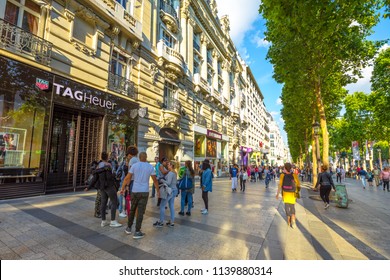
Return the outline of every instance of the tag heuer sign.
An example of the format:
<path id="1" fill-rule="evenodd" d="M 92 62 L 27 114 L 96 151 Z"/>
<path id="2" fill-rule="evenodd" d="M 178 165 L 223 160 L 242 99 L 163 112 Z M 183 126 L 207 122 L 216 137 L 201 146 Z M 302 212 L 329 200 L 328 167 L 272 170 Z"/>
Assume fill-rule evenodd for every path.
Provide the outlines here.
<path id="1" fill-rule="evenodd" d="M 36 78 L 36 87 L 43 91 L 44 90 L 48 90 L 49 88 L 49 81 L 44 80 L 39 78 Z"/>

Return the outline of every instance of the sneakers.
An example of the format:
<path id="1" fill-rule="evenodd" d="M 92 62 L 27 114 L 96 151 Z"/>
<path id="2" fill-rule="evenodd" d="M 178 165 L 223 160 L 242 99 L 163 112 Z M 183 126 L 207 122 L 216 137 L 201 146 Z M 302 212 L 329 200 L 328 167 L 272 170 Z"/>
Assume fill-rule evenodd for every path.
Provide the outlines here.
<path id="1" fill-rule="evenodd" d="M 207 209 L 203 209 L 205 210 L 201 212 L 201 214 L 206 215 L 208 214 L 208 210 Z"/>
<path id="2" fill-rule="evenodd" d="M 178 212 L 179 215 L 184 216 L 184 212 L 182 211 Z"/>
<path id="3" fill-rule="evenodd" d="M 191 216 L 191 212 L 187 212 L 185 213 L 187 216 Z"/>
<path id="4" fill-rule="evenodd" d="M 139 231 L 140 232 L 135 232 L 133 236 L 133 239 L 140 239 L 144 237 L 145 235 L 143 232 Z"/>
<path id="5" fill-rule="evenodd" d="M 101 225 L 101 227 L 104 227 L 110 224 L 110 222 L 106 220 L 102 220 Z"/>
<path id="6" fill-rule="evenodd" d="M 126 227 L 125 232 L 127 234 L 131 234 L 131 227 Z"/>
<path id="7" fill-rule="evenodd" d="M 110 222 L 110 227 L 120 227 L 123 225 L 119 223 L 115 220 Z"/>
<path id="8" fill-rule="evenodd" d="M 207 209 L 204 208 L 203 207 L 200 211 L 201 212 L 203 212 Z"/>
<path id="9" fill-rule="evenodd" d="M 168 222 L 165 224 L 169 227 L 174 227 L 174 223 Z"/>
<path id="10" fill-rule="evenodd" d="M 326 202 L 324 209 L 328 209 L 330 205 L 327 203 Z"/>
<path id="11" fill-rule="evenodd" d="M 157 222 L 153 223 L 153 226 L 159 228 L 163 227 L 163 223 L 159 221 L 155 221 Z"/>
<path id="12" fill-rule="evenodd" d="M 125 211 L 121 212 L 121 214 L 120 212 L 119 217 L 123 218 L 127 217 L 127 215 Z"/>
<path id="13" fill-rule="evenodd" d="M 296 223 L 297 222 L 293 221 L 291 223 L 291 228 L 294 229 L 296 228 Z"/>

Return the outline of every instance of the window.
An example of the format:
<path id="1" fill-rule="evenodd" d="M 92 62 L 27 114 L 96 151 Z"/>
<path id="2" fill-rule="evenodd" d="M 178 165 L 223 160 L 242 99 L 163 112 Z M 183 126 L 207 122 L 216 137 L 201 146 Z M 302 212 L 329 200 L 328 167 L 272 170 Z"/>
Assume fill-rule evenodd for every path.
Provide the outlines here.
<path id="1" fill-rule="evenodd" d="M 200 43 L 200 38 L 199 34 L 195 34 L 194 32 L 193 39 L 193 46 L 196 51 L 200 53 L 201 52 Z"/>
<path id="2" fill-rule="evenodd" d="M 208 69 L 207 78 L 208 85 L 211 87 L 213 83 L 213 75 L 211 71 L 209 70 L 211 69 Z"/>
<path id="3" fill-rule="evenodd" d="M 194 56 L 194 60 L 193 67 L 194 68 L 193 73 L 195 74 L 200 73 L 200 64 L 199 60 L 197 56 Z"/>
<path id="4" fill-rule="evenodd" d="M 74 18 L 73 37 L 74 38 L 88 46 L 91 47 L 93 46 L 94 34 L 95 36 L 94 26 L 91 25 L 82 18 L 77 16 Z"/>
<path id="5" fill-rule="evenodd" d="M 212 50 L 213 49 L 208 49 L 207 52 L 207 63 L 210 63 L 208 64 L 213 65 Z"/>
<path id="6" fill-rule="evenodd" d="M 170 48 L 174 49 L 175 47 L 175 41 L 176 41 L 174 37 L 171 35 L 165 30 L 163 30 L 162 38 L 165 45 L 169 47 Z"/>
<path id="7" fill-rule="evenodd" d="M 121 54 L 114 50 L 112 54 L 111 61 L 110 71 L 111 73 L 122 77 L 126 77 L 127 64 L 127 60 L 125 56 L 121 55 Z"/>
<path id="8" fill-rule="evenodd" d="M 8 22 L 17 26 L 37 36 L 40 11 L 40 6 L 35 3 L 31 0 L 8 0 L 6 5 L 4 19 Z"/>
<path id="9" fill-rule="evenodd" d="M 164 108 L 169 109 L 173 109 L 173 107 L 175 99 L 176 87 L 172 84 L 168 82 L 165 82 L 164 93 L 164 98 L 163 102 Z"/>

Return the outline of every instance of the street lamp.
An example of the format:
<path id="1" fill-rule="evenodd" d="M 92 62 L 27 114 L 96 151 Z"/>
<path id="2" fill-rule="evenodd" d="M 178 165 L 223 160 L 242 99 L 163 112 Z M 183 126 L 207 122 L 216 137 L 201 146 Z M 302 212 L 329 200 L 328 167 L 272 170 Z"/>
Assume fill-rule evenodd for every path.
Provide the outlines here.
<path id="1" fill-rule="evenodd" d="M 315 140 L 316 148 L 317 163 L 318 173 L 319 174 L 321 170 L 320 164 L 321 164 L 320 156 L 320 152 L 319 139 L 320 124 L 316 121 L 312 126 L 313 128 Z"/>
<path id="2" fill-rule="evenodd" d="M 377 151 L 379 155 L 379 158 L 380 170 L 382 170 L 382 164 L 381 153 L 381 149 L 379 148 L 378 147 Z"/>

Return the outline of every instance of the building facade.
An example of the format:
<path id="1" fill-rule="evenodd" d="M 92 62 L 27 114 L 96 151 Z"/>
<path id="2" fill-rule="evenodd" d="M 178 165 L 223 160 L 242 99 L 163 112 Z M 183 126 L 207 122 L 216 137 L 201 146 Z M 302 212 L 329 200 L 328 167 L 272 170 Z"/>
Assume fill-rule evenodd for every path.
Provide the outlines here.
<path id="1" fill-rule="evenodd" d="M 243 64 L 229 35 L 229 20 L 227 16 L 219 18 L 215 1 L 165 0 L 8 0 L 0 1 L 0 199 L 82 189 L 90 171 L 89 163 L 98 158 L 103 150 L 108 151 L 117 160 L 122 160 L 127 146 L 136 144 L 150 159 L 166 157 L 181 163 L 190 159 L 197 168 L 206 157 L 211 161 L 215 175 L 225 175 L 230 164 L 239 163 L 245 157 L 243 148 L 252 149 L 247 158 L 248 164 L 253 159 L 257 162 L 269 145 L 263 96 L 248 66 Z"/>

